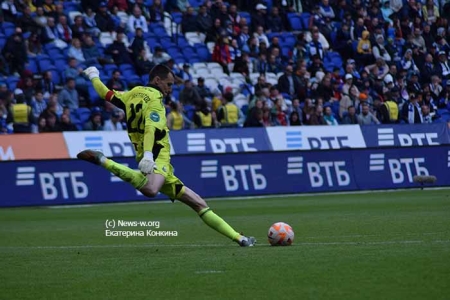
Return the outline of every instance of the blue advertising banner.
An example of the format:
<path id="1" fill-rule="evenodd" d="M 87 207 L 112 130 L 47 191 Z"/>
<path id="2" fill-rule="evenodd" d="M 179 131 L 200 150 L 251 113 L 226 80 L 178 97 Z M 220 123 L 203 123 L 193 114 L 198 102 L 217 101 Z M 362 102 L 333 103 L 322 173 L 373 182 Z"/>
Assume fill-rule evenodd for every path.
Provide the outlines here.
<path id="1" fill-rule="evenodd" d="M 224 129 L 213 129 L 181 131 L 172 131 L 170 132 L 172 144 L 175 154 L 206 153 L 228 153 L 247 152 L 270 151 L 272 150 L 271 144 L 265 128 L 237 128 L 235 129 L 228 128 Z"/>
<path id="2" fill-rule="evenodd" d="M 438 179 L 435 186 L 450 186 L 450 146 L 438 146 L 436 147 L 412 147 L 407 150 L 399 148 L 360 149 L 276 152 L 266 152 L 186 156 L 174 156 L 172 162 L 176 170 L 176 175 L 188 186 L 204 197 L 221 197 L 279 194 L 389 189 L 418 187 L 413 181 L 415 175 L 434 175 Z M 0 164 L 2 172 L 0 207 L 98 203 L 149 200 L 127 184 L 100 167 L 78 160 L 67 160 L 45 161 L 24 161 L 4 162 Z M 116 160 L 136 169 L 136 162 L 131 158 L 122 158 Z M 161 195 L 154 199 L 168 199 Z"/>
<path id="3" fill-rule="evenodd" d="M 446 123 L 437 123 L 435 124 L 419 124 L 411 125 L 407 124 L 385 125 L 361 126 L 361 128 L 366 144 L 367 148 L 378 147 L 400 147 L 423 146 L 432 146 L 448 144 L 450 143 L 450 133 Z"/>

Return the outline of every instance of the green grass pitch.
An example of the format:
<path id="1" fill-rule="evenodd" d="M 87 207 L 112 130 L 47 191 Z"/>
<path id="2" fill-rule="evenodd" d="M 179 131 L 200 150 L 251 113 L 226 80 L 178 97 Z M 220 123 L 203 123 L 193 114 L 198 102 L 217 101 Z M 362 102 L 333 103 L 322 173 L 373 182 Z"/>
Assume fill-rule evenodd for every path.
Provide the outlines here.
<path id="1" fill-rule="evenodd" d="M 210 206 L 239 231 L 257 236 L 259 244 L 252 248 L 240 248 L 208 227 L 187 207 L 179 203 L 148 203 L 60 208 L 21 208 L 0 210 L 0 299 L 250 299 L 450 299 L 450 190 L 409 191 L 357 194 L 349 194 L 211 201 Z M 178 237 L 105 237 L 105 221 L 111 219 L 133 221 L 160 221 L 160 230 L 177 231 Z M 267 241 L 267 232 L 270 224 L 282 220 L 293 226 L 296 235 L 294 245 L 288 247 L 270 247 Z M 150 228 L 128 227 L 120 230 L 145 230 Z"/>

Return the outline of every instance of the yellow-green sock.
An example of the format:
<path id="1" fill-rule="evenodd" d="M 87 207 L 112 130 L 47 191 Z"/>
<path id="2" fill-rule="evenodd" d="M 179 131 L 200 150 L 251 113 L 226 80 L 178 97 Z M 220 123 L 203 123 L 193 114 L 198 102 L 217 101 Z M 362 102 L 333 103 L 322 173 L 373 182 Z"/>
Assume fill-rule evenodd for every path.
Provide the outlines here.
<path id="1" fill-rule="evenodd" d="M 107 159 L 102 162 L 102 166 L 109 171 L 124 181 L 130 183 L 135 189 L 140 190 L 148 182 L 148 178 L 140 172 L 134 170 L 121 164 L 117 163 L 110 159 Z"/>
<path id="2" fill-rule="evenodd" d="M 229 238 L 234 241 L 240 241 L 241 237 L 241 235 L 237 232 L 227 223 L 220 217 L 213 212 L 210 208 L 204 208 L 198 213 L 201 219 L 210 227 Z"/>

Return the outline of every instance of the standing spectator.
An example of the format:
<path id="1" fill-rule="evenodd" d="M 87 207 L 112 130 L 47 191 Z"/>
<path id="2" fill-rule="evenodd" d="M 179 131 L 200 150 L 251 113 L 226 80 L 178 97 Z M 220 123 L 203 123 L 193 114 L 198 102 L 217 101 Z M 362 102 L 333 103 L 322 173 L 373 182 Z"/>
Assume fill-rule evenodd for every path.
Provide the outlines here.
<path id="1" fill-rule="evenodd" d="M 32 112 L 31 107 L 26 104 L 24 95 L 22 90 L 16 89 L 14 93 L 15 99 L 15 104 L 12 104 L 10 109 L 11 111 L 10 117 L 13 124 L 14 133 L 31 133 L 31 131 L 33 120 L 33 116 Z"/>
<path id="2" fill-rule="evenodd" d="M 44 10 L 43 10 L 42 6 L 38 6 L 40 7 L 37 7 L 36 12 L 34 19 L 34 20 L 38 26 L 42 27 L 40 28 L 45 28 L 47 25 L 47 18 L 44 14 Z"/>
<path id="3" fill-rule="evenodd" d="M 193 118 L 194 124 L 195 124 L 197 128 L 214 128 L 215 126 L 215 113 L 212 113 L 208 108 L 207 102 L 203 99 L 202 99 L 197 107 L 196 111 Z"/>
<path id="4" fill-rule="evenodd" d="M 289 121 L 289 125 L 292 126 L 298 126 L 302 125 L 300 119 L 300 115 L 295 111 L 294 111 L 290 114 Z"/>
<path id="5" fill-rule="evenodd" d="M 380 121 L 370 112 L 370 108 L 368 104 L 364 103 L 362 106 L 361 113 L 357 116 L 359 125 L 363 125 L 380 124 Z"/>
<path id="6" fill-rule="evenodd" d="M 214 48 L 212 56 L 212 61 L 218 63 L 222 66 L 224 73 L 229 74 L 228 64 L 231 63 L 231 58 L 229 50 L 228 41 L 228 39 L 219 39 L 217 42 L 216 46 Z"/>
<path id="7" fill-rule="evenodd" d="M 75 80 L 72 78 L 67 78 L 66 81 L 66 85 L 64 89 L 60 92 L 58 99 L 59 103 L 64 107 L 67 107 L 72 110 L 77 109 L 79 106 L 79 99 L 77 90 L 75 88 Z"/>
<path id="8" fill-rule="evenodd" d="M 17 27 L 14 34 L 9 37 L 8 38 L 4 47 L 2 53 L 6 60 L 9 64 L 9 72 L 14 73 L 21 74 L 25 68 L 25 64 L 28 62 L 26 46 L 22 34 L 22 29 L 19 27 Z"/>
<path id="9" fill-rule="evenodd" d="M 83 19 L 83 16 L 81 15 L 77 15 L 74 19 L 74 23 L 71 28 L 73 38 L 78 38 L 76 39 L 82 40 L 87 33 L 87 27 Z"/>
<path id="10" fill-rule="evenodd" d="M 184 129 L 185 124 L 184 123 L 183 108 L 181 103 L 175 102 L 171 102 L 170 105 L 171 110 L 169 114 L 167 116 L 167 127 L 171 130 L 180 130 Z"/>
<path id="11" fill-rule="evenodd" d="M 184 88 L 181 92 L 179 96 L 179 102 L 186 106 L 187 105 L 192 105 L 194 106 L 199 104 L 201 100 L 199 95 L 197 91 L 198 90 L 193 87 L 193 85 L 192 81 L 188 80 L 184 81 Z"/>
<path id="12" fill-rule="evenodd" d="M 115 7 L 120 11 L 127 12 L 128 10 L 128 4 L 126 0 L 108 0 L 108 4 L 107 5 L 109 9 L 109 10 L 113 10 Z"/>
<path id="13" fill-rule="evenodd" d="M 32 14 L 31 10 L 29 6 L 26 6 L 23 11 L 23 15 L 19 18 L 17 22 L 17 26 L 21 27 L 24 31 L 25 32 L 31 32 L 36 33 L 39 29 L 37 24 L 32 16 Z"/>
<path id="14" fill-rule="evenodd" d="M 207 34 L 209 30 L 213 27 L 213 23 L 211 15 L 207 12 L 206 6 L 202 5 L 201 5 L 198 12 L 196 20 L 197 26 L 198 31 L 204 34 Z"/>
<path id="15" fill-rule="evenodd" d="M 154 50 L 153 61 L 154 65 L 155 63 L 156 65 L 165 63 L 171 59 L 170 55 L 167 54 L 161 47 L 157 46 Z"/>
<path id="16" fill-rule="evenodd" d="M 219 123 L 222 128 L 229 128 L 238 127 L 238 123 L 240 119 L 240 110 L 233 102 L 234 97 L 232 93 L 228 92 L 223 95 L 223 100 L 222 105 L 219 109 L 217 114 L 217 118 Z"/>
<path id="17" fill-rule="evenodd" d="M 266 16 L 267 12 L 267 8 L 264 4 L 258 3 L 255 8 L 256 12 L 252 15 L 251 20 L 252 21 L 253 31 L 257 31 L 258 27 L 262 27 L 264 31 L 267 27 L 267 18 Z"/>
<path id="18" fill-rule="evenodd" d="M 44 97 L 48 97 L 51 94 L 55 93 L 55 85 L 52 79 L 52 75 L 51 71 L 47 71 L 43 73 L 42 79 L 38 82 L 37 87 L 37 89 L 41 90 L 44 94 Z"/>
<path id="19" fill-rule="evenodd" d="M 269 32 L 283 32 L 285 28 L 284 27 L 284 23 L 279 13 L 279 11 L 278 7 L 273 7 L 270 15 L 267 20 L 267 28 Z"/>
<path id="20" fill-rule="evenodd" d="M 135 32 L 137 28 L 141 28 L 144 33 L 148 33 L 148 26 L 147 22 L 145 18 L 142 14 L 142 10 L 138 7 L 140 6 L 135 5 L 133 9 L 133 14 L 129 17 L 128 22 L 128 31 L 131 32 Z"/>

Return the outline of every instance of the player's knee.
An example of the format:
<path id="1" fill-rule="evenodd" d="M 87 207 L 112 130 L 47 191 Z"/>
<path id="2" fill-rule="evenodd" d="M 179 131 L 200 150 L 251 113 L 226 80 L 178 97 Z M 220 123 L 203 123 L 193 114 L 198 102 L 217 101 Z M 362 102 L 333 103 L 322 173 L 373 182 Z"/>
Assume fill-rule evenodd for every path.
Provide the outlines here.
<path id="1" fill-rule="evenodd" d="M 152 198 L 157 196 L 159 192 L 160 191 L 156 188 L 152 186 L 147 186 L 143 188 L 139 191 L 147 197 Z"/>

